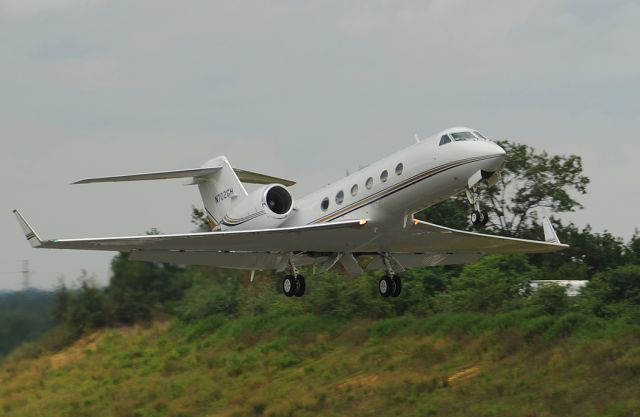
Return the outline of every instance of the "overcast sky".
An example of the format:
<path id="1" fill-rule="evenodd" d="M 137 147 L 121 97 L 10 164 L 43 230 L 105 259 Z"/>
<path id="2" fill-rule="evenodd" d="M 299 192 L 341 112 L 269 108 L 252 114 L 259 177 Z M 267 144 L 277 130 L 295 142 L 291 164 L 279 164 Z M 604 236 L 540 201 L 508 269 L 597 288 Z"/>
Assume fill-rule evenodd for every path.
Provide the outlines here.
<path id="1" fill-rule="evenodd" d="M 70 186 L 70 182 L 84 177 L 196 167 L 213 156 L 226 155 L 234 166 L 298 180 L 293 193 L 298 196 L 412 143 L 414 133 L 424 137 L 450 126 L 471 126 L 496 139 L 511 139 L 556 154 L 578 154 L 584 158 L 585 172 L 591 179 L 588 196 L 580 198 L 586 209 L 563 218 L 628 238 L 640 224 L 638 175 L 640 94 L 640 3 L 636 1 L 528 1 L 494 0 L 269 2 L 58 0 L 0 0 L 0 288 L 19 288 L 21 261 L 30 260 L 34 286 L 51 289 L 62 275 L 69 284 L 85 269 L 102 283 L 108 282 L 111 253 L 31 250 L 10 212 L 18 207 L 44 238 L 139 234 L 155 226 L 163 232 L 191 231 L 189 217 L 191 205 L 201 206 L 197 190 L 178 181 Z"/>

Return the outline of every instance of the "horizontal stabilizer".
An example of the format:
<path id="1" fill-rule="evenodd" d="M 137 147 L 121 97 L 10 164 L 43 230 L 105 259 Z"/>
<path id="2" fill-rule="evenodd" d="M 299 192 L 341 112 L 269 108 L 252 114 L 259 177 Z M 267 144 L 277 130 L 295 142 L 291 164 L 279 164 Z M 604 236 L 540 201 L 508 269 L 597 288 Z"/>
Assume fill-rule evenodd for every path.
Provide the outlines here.
<path id="1" fill-rule="evenodd" d="M 238 177 L 241 182 L 255 184 L 268 184 L 277 183 L 281 184 L 285 186 L 291 186 L 295 184 L 294 181 L 253 172 L 240 169 L 234 169 L 234 171 Z"/>
<path id="2" fill-rule="evenodd" d="M 213 174 L 222 168 L 220 167 L 210 167 L 206 168 L 202 168 L 181 170 L 158 172 L 127 175 L 104 177 L 83 179 L 73 183 L 74 184 L 81 184 L 105 182 L 114 182 L 135 181 L 167 179 L 204 177 Z"/>
<path id="3" fill-rule="evenodd" d="M 137 174 L 114 176 L 82 179 L 72 184 L 82 184 L 106 182 L 118 182 L 135 181 L 186 178 L 203 178 L 213 174 L 223 168 L 221 167 L 207 167 L 203 168 L 180 170 Z M 291 186 L 296 182 L 280 178 L 240 169 L 233 169 L 241 182 L 256 184 L 266 184 L 279 183 L 285 186 Z"/>

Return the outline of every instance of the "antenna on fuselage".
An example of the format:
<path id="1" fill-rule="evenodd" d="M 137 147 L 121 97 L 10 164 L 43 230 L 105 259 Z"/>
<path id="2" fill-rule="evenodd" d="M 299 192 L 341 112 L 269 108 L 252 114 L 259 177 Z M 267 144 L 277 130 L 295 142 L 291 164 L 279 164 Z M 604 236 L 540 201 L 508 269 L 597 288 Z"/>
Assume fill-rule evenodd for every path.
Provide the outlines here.
<path id="1" fill-rule="evenodd" d="M 417 134 L 418 133 L 414 133 L 414 136 L 416 143 L 420 143 L 420 139 Z"/>

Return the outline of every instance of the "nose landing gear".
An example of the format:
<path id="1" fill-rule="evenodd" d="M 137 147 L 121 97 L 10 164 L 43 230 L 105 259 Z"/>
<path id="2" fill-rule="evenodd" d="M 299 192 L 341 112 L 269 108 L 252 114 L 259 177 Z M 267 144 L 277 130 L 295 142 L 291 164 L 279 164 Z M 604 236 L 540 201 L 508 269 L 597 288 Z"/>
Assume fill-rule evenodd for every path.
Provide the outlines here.
<path id="1" fill-rule="evenodd" d="M 474 189 L 465 188 L 465 192 L 469 201 L 473 206 L 475 208 L 470 217 L 471 221 L 474 226 L 483 226 L 487 224 L 489 220 L 488 213 L 480 208 L 479 199 L 477 194 Z"/>

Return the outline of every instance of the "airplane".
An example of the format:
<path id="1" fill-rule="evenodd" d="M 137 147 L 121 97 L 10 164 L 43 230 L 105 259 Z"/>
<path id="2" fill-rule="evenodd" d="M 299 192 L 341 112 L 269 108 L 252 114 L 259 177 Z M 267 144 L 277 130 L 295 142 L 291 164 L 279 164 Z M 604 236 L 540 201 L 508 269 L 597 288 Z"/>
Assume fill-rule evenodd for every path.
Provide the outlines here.
<path id="1" fill-rule="evenodd" d="M 288 188 L 296 182 L 246 170 L 234 169 L 225 156 L 214 157 L 199 168 L 84 179 L 73 184 L 187 178 L 187 185 L 198 185 L 211 231 L 180 234 L 42 240 L 16 209 L 14 213 L 30 244 L 35 248 L 97 250 L 127 252 L 132 260 L 202 265 L 250 270 L 252 282 L 256 270 L 274 270 L 285 275 L 280 281 L 280 291 L 289 297 L 305 295 L 306 280 L 297 267 L 313 265 L 325 273 L 339 263 L 350 276 L 373 270 L 386 271 L 379 281 L 379 291 L 382 297 L 398 297 L 402 287 L 400 274 L 409 268 L 471 263 L 488 254 L 545 253 L 559 251 L 569 247 L 560 242 L 548 218 L 543 219 L 544 241 L 527 240 L 458 230 L 415 219 L 413 214 L 464 191 L 474 208 L 470 220 L 476 226 L 484 226 L 490 217 L 480 208 L 477 186 L 483 181 L 493 184 L 498 181 L 505 157 L 505 150 L 474 128 L 455 127 L 447 129 L 361 169 L 296 201 Z M 261 185 L 249 194 L 243 183 Z"/>

